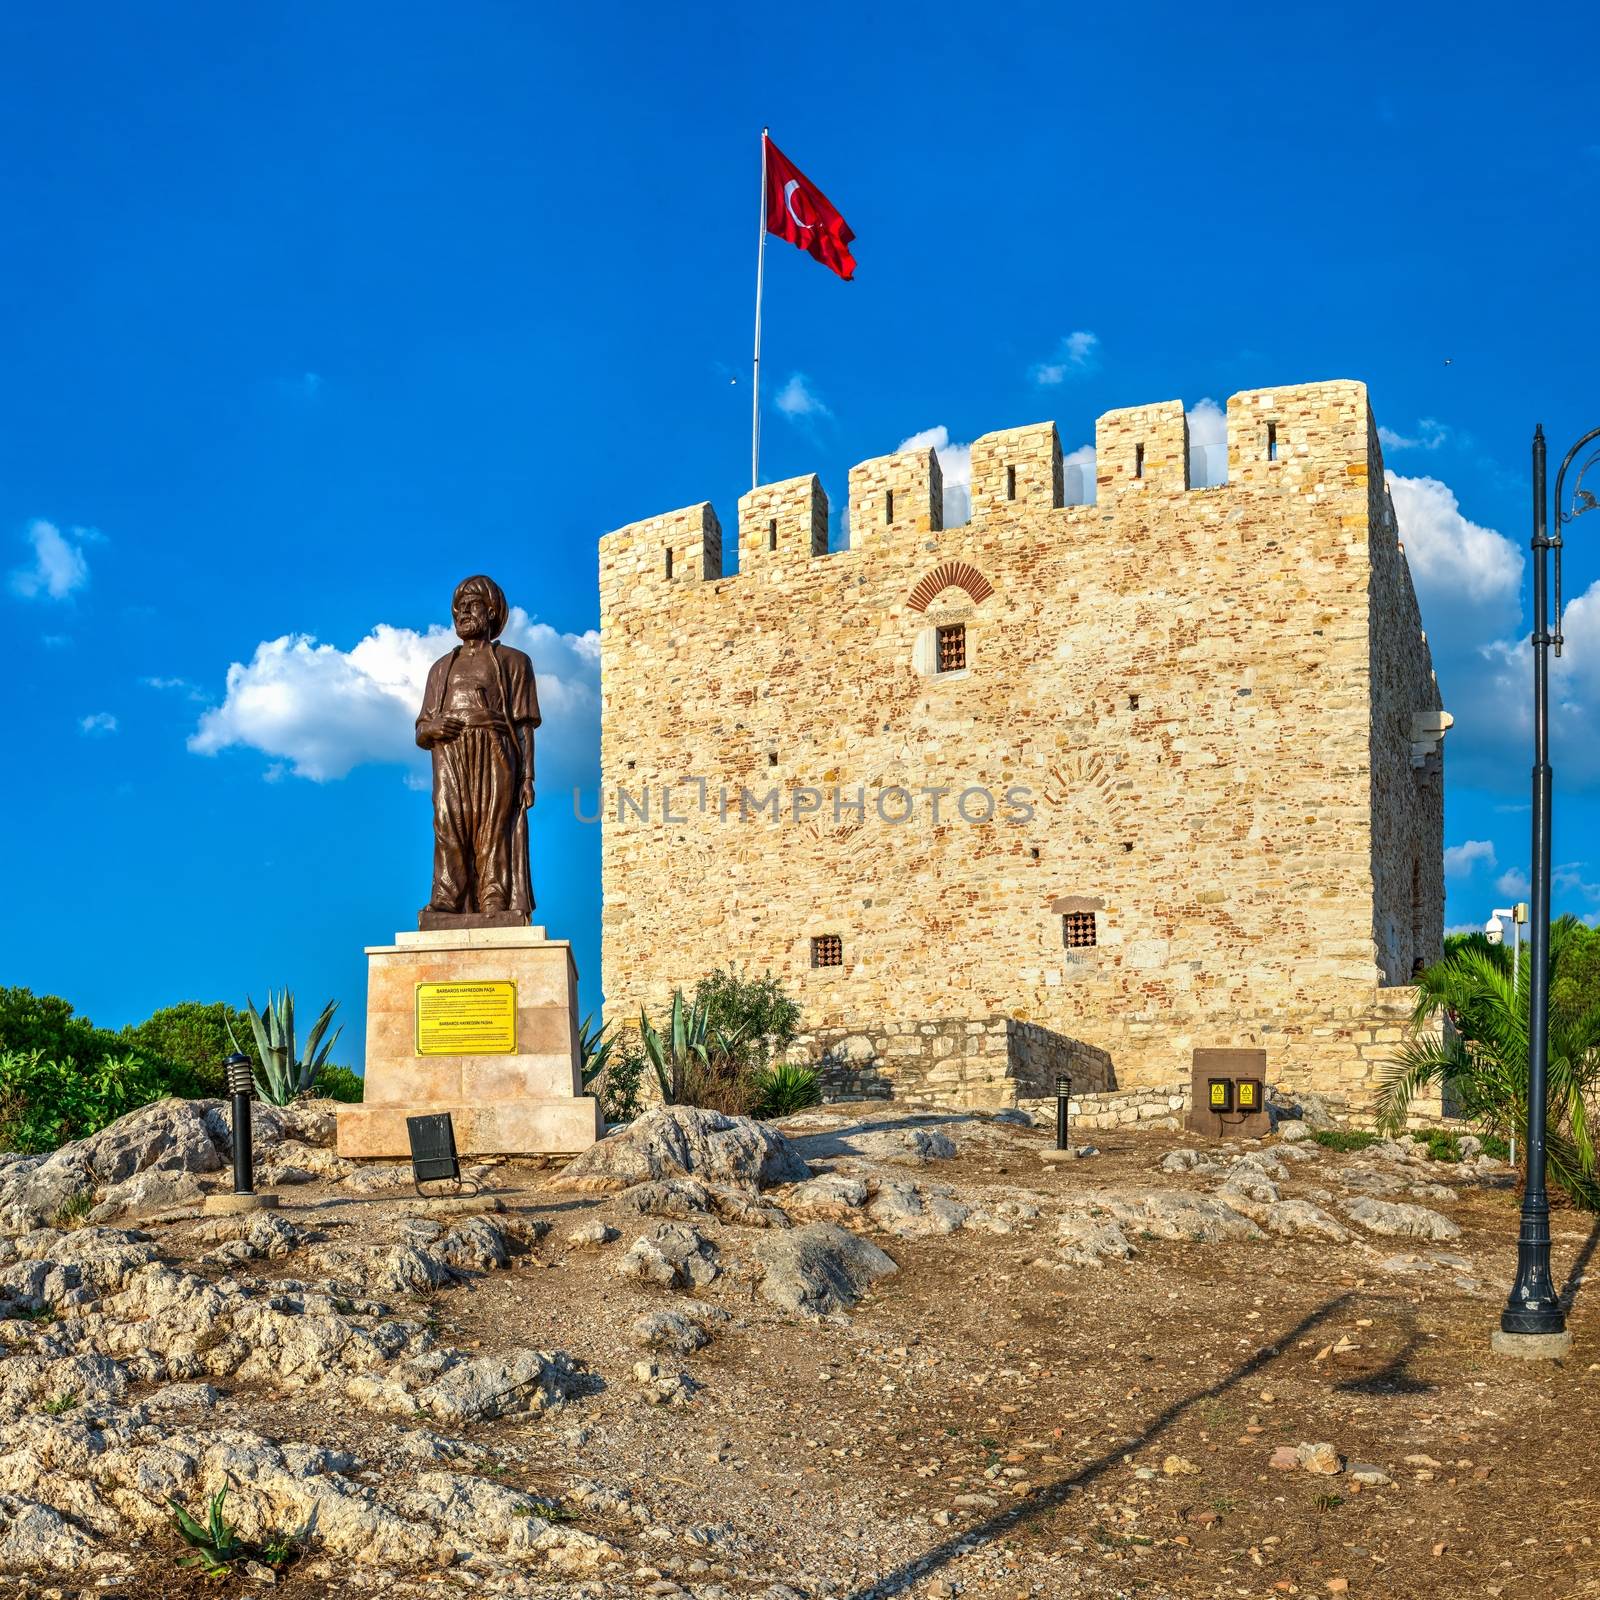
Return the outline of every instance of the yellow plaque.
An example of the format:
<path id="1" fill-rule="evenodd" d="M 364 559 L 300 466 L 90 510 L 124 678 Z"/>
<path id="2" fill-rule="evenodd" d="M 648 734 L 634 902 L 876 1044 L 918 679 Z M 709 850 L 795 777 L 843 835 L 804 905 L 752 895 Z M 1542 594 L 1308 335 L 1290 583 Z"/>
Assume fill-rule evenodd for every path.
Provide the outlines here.
<path id="1" fill-rule="evenodd" d="M 423 982 L 415 985 L 415 1049 L 418 1056 L 511 1053 L 516 1051 L 516 987 L 513 981 L 484 981 L 480 982 Z"/>

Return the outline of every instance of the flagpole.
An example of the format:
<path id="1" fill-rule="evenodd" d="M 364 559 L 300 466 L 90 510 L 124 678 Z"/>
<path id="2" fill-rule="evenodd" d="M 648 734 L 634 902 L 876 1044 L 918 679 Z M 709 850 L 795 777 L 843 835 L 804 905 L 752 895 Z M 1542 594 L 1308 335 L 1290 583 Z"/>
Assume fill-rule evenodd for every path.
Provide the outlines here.
<path id="1" fill-rule="evenodd" d="M 765 126 L 762 131 L 761 190 L 759 220 L 752 395 L 752 490 L 759 486 L 759 381 L 764 255 L 765 238 L 767 231 L 766 198 L 767 188 L 767 152 L 768 130 Z"/>

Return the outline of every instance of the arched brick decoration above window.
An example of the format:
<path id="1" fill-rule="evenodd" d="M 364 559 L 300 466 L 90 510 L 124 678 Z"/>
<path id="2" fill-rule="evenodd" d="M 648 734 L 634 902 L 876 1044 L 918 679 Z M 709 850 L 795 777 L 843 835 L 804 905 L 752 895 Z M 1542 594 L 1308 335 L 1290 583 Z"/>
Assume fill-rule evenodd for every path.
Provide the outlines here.
<path id="1" fill-rule="evenodd" d="M 980 604 L 994 593 L 994 587 L 980 571 L 968 563 L 959 561 L 948 561 L 941 564 L 922 578 L 909 596 L 909 609 L 919 613 L 924 612 L 933 599 L 946 588 L 953 586 L 963 589 L 974 602 Z"/>

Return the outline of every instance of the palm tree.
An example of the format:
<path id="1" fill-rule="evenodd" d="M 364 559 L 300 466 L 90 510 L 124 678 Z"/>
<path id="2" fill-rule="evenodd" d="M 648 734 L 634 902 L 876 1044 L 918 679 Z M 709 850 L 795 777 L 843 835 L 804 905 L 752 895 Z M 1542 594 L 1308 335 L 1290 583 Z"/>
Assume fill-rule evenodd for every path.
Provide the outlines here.
<path id="1" fill-rule="evenodd" d="M 1444 1014 L 1450 1026 L 1409 1041 L 1385 1072 L 1379 1095 L 1379 1126 L 1398 1132 L 1416 1095 L 1431 1084 L 1460 1101 L 1465 1116 L 1494 1134 L 1513 1138 L 1526 1126 L 1528 1102 L 1530 963 L 1524 962 L 1514 983 L 1509 950 L 1480 939 L 1464 940 L 1418 978 L 1419 995 L 1412 1022 L 1420 1027 Z M 1548 1047 L 1548 1127 L 1546 1147 L 1550 1179 L 1585 1209 L 1600 1210 L 1600 1187 L 1590 1113 L 1600 1095 L 1600 1005 L 1577 1001 L 1550 1009 Z M 1563 917 L 1550 926 L 1550 978 L 1554 990 L 1564 957 L 1576 957 L 1589 931 L 1573 917 Z"/>

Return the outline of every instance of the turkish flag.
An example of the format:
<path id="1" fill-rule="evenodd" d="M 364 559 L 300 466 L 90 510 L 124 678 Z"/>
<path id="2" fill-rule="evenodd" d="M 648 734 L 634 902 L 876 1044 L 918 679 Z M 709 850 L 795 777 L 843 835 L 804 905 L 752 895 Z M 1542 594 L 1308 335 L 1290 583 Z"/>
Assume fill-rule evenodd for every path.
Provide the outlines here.
<path id="1" fill-rule="evenodd" d="M 765 142 L 766 202 L 767 231 L 796 245 L 848 282 L 853 276 L 856 263 L 848 248 L 855 235 L 836 208 L 767 137 Z"/>

